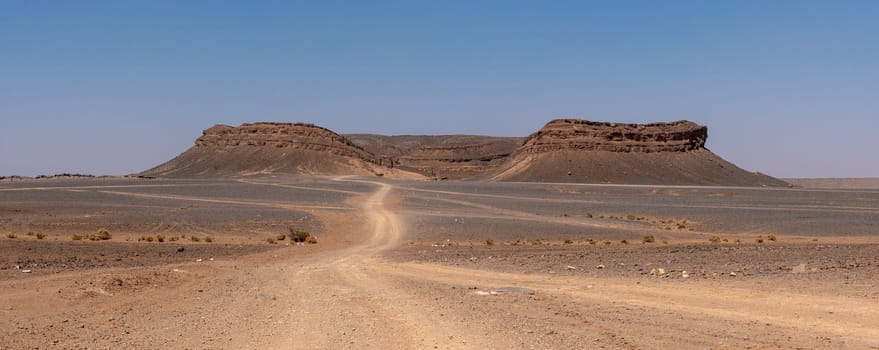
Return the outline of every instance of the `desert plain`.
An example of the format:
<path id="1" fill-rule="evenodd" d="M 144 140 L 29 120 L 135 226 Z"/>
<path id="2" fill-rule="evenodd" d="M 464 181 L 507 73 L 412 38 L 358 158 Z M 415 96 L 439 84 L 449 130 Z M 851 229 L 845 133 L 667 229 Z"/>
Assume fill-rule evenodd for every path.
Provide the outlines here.
<path id="1" fill-rule="evenodd" d="M 879 349 L 879 190 L 846 188 L 677 186 L 403 180 L 372 176 L 255 175 L 221 178 L 181 179 L 109 178 L 0 181 L 0 349 L 87 349 L 158 348 L 185 349 L 641 349 L 816 348 Z M 284 235 L 292 228 L 309 231 L 318 244 L 296 244 Z M 110 239 L 87 239 L 101 229 L 111 234 Z"/>

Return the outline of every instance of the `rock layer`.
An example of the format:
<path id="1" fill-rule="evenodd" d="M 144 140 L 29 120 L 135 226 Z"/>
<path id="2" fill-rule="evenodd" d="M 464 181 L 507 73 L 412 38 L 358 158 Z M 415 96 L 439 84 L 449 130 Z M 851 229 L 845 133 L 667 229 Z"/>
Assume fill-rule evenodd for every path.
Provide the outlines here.
<path id="1" fill-rule="evenodd" d="M 518 152 L 533 154 L 560 151 L 597 151 L 620 152 L 641 152 L 645 153 L 660 152 L 685 152 L 703 148 L 707 137 L 707 127 L 699 125 L 689 121 L 680 121 L 668 123 L 632 124 L 597 122 L 575 119 L 558 119 L 550 122 L 540 130 L 530 136 Z"/>

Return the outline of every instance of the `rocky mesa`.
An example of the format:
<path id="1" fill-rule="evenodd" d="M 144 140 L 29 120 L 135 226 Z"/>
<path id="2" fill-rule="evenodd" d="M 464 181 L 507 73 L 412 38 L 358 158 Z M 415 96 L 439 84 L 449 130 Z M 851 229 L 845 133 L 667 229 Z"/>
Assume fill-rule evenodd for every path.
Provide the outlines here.
<path id="1" fill-rule="evenodd" d="M 320 175 L 378 175 L 394 177 L 444 179 L 469 179 L 499 181 L 687 185 L 786 186 L 785 182 L 762 174 L 746 171 L 722 159 L 705 148 L 708 132 L 707 127 L 688 121 L 644 124 L 609 123 L 575 119 L 556 119 L 526 138 L 467 135 L 413 135 L 391 136 L 368 134 L 341 135 L 323 127 L 300 123 L 254 123 L 237 126 L 217 125 L 204 131 L 191 148 L 172 160 L 139 174 L 146 176 L 193 177 L 242 176 L 274 173 Z"/>
<path id="2" fill-rule="evenodd" d="M 753 186 L 787 186 L 785 182 L 765 175 L 746 171 L 724 160 L 704 147 L 708 136 L 707 127 L 688 121 L 642 124 L 599 122 L 576 119 L 558 119 L 549 122 L 541 129 L 527 138 L 523 145 L 514 152 L 506 163 L 488 177 L 494 181 L 607 183 L 628 184 L 708 185 Z"/>
<path id="3" fill-rule="evenodd" d="M 195 145 L 174 159 L 139 174 L 149 176 L 186 177 L 231 176 L 277 173 L 324 175 L 363 175 L 384 174 L 390 170 L 380 165 L 375 156 L 352 143 L 344 137 L 328 129 L 311 124 L 299 123 L 276 123 L 262 122 L 243 124 L 237 127 L 217 125 L 205 130 L 202 136 L 195 141 Z"/>

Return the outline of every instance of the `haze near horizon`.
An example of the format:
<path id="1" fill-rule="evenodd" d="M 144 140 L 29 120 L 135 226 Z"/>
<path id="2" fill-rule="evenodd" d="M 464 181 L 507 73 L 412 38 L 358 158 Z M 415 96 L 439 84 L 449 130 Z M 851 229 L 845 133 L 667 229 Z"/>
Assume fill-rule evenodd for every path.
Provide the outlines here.
<path id="1" fill-rule="evenodd" d="M 408 2 L 282 2 L 257 4 L 241 2 L 180 3 L 168 1 L 121 2 L 87 2 L 68 3 L 4 2 L 0 5 L 0 115 L 5 132 L 0 139 L 0 175 L 33 175 L 61 173 L 126 174 L 146 170 L 181 153 L 210 125 L 263 121 L 310 122 L 340 133 L 412 134 L 476 134 L 498 136 L 527 136 L 550 120 L 565 117 L 637 123 L 686 119 L 709 126 L 708 148 L 741 167 L 779 177 L 878 177 L 874 134 L 879 128 L 879 76 L 878 3 L 867 1 L 829 2 L 794 1 L 678 2 Z"/>

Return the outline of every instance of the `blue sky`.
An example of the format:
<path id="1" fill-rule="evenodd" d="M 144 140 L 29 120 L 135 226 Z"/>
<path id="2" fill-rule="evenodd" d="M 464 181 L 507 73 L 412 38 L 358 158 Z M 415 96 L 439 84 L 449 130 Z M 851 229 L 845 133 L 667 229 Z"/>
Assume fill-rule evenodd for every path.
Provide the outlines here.
<path id="1" fill-rule="evenodd" d="M 351 1 L 275 2 L 175 1 L 49 2 L 0 0 L 0 175 L 32 175 L 65 172 L 124 174 L 147 169 L 181 153 L 210 125 L 263 121 L 300 121 L 316 123 L 341 133 L 424 134 L 467 133 L 524 137 L 558 116 L 625 122 L 646 122 L 688 119 L 709 126 L 709 149 L 744 168 L 782 177 L 879 177 L 876 135 L 879 124 L 879 1 Z"/>

